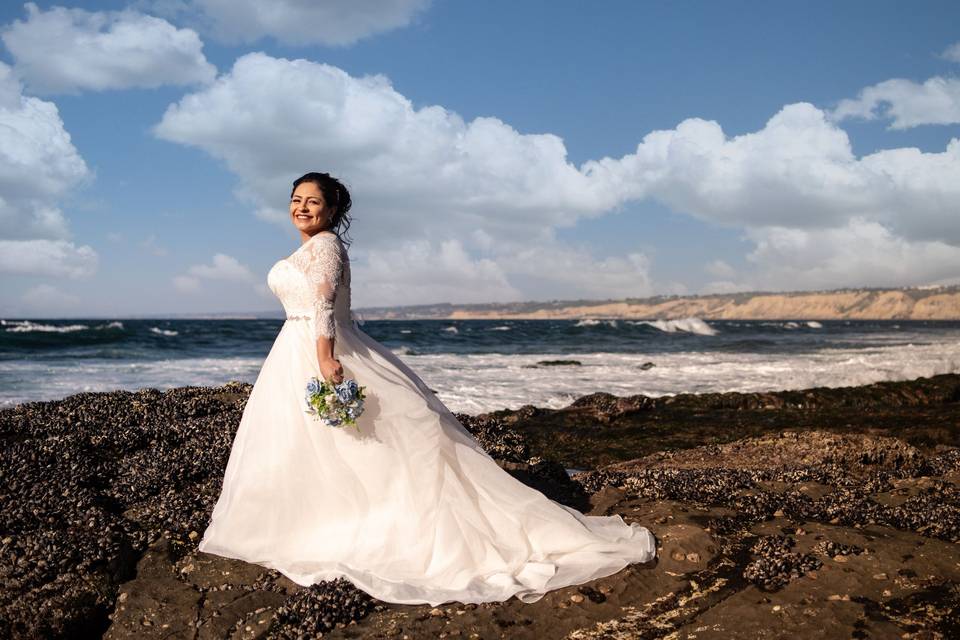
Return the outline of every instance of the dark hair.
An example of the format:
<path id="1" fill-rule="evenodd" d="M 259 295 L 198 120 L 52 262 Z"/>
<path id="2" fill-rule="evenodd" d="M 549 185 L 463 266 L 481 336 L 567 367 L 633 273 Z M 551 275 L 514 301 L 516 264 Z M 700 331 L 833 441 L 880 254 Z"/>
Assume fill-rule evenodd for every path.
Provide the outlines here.
<path id="1" fill-rule="evenodd" d="M 320 188 L 327 206 L 335 208 L 331 219 L 330 230 L 334 232 L 349 246 L 350 240 L 344 237 L 351 224 L 351 219 L 348 213 L 352 204 L 351 198 L 348 189 L 338 180 L 327 173 L 309 172 L 294 181 L 291 193 L 291 199 L 297 187 L 304 182 L 312 182 Z"/>

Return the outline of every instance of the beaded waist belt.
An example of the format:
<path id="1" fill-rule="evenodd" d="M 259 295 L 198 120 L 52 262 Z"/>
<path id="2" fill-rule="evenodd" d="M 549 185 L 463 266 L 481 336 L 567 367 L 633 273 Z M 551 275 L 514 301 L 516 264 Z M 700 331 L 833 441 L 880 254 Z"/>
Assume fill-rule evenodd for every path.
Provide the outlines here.
<path id="1" fill-rule="evenodd" d="M 285 320 L 309 320 L 313 319 L 312 316 L 306 315 L 289 315 L 291 316 L 286 316 Z M 359 325 L 363 325 L 363 320 L 361 319 L 355 314 L 351 311 L 351 320 L 354 324 Z"/>

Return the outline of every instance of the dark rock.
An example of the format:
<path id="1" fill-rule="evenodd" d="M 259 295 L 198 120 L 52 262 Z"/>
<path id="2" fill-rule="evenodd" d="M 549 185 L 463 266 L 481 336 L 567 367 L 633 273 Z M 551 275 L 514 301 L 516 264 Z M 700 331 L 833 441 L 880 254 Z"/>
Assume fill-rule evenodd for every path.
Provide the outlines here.
<path id="1" fill-rule="evenodd" d="M 581 362 L 577 360 L 565 360 L 561 359 L 559 360 L 546 360 L 538 361 L 536 365 L 543 366 L 581 366 Z"/>
<path id="2" fill-rule="evenodd" d="M 251 385 L 234 382 L 220 387 L 77 394 L 60 401 L 27 403 L 0 413 L 0 638 L 126 637 L 345 637 L 433 637 L 454 631 L 496 636 L 505 628 L 534 637 L 597 637 L 616 627 L 622 636 L 683 634 L 686 626 L 723 625 L 727 602 L 753 583 L 774 599 L 802 580 L 828 588 L 865 612 L 862 632 L 872 637 L 930 632 L 949 637 L 956 624 L 957 543 L 960 539 L 960 450 L 955 448 L 960 376 L 939 377 L 853 389 L 765 394 L 714 394 L 669 398 L 586 396 L 560 412 L 534 407 L 459 418 L 503 468 L 563 504 L 640 522 L 670 537 L 668 552 L 682 556 L 670 572 L 631 567 L 600 583 L 568 588 L 533 605 L 511 602 L 462 607 L 438 617 L 405 613 L 422 608 L 383 606 L 342 579 L 304 589 L 266 568 L 196 552 L 196 545 L 219 493 L 224 468 Z M 604 457 L 631 462 L 567 476 L 563 459 L 546 457 L 540 428 L 552 429 L 551 442 L 596 460 Z M 576 608 L 601 612 L 602 624 L 559 615 L 554 600 L 570 603 L 572 593 L 583 599 Z M 881 436 L 887 423 L 912 441 Z M 615 618 L 621 607 L 632 607 L 633 617 Z M 890 597 L 879 591 L 888 583 L 900 590 Z M 810 633 L 799 616 L 793 633 Z M 849 570 L 864 579 L 843 582 Z M 640 440 L 631 439 L 629 428 L 644 433 Z M 719 428 L 733 441 L 716 441 Z M 783 429 L 785 423 L 818 428 Z"/>

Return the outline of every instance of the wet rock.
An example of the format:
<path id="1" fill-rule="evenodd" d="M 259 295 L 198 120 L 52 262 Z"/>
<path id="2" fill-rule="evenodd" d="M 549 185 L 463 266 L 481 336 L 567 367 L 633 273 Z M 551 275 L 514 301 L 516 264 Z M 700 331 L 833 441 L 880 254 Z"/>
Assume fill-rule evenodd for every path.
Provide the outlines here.
<path id="1" fill-rule="evenodd" d="M 603 586 L 580 585 L 543 599 L 543 607 L 514 602 L 461 606 L 455 615 L 429 616 L 430 607 L 391 607 L 374 601 L 346 581 L 321 583 L 306 590 L 265 568 L 196 552 L 196 546 L 219 492 L 223 470 L 251 384 L 232 383 L 221 387 L 78 394 L 57 402 L 29 403 L 0 412 L 0 507 L 5 515 L 0 535 L 0 638 L 128 637 L 360 637 L 471 637 L 498 637 L 504 633 L 532 637 L 602 637 L 595 622 L 568 616 L 596 609 L 627 637 L 657 635 L 730 620 L 735 600 L 755 585 L 764 590 L 784 621 L 811 618 L 789 599 L 795 587 L 826 589 L 862 610 L 866 634 L 938 633 L 947 638 L 955 627 L 957 560 L 951 555 L 960 534 L 960 453 L 946 442 L 911 443 L 879 435 L 768 429 L 780 419 L 816 418 L 824 407 L 849 407 L 850 413 L 831 413 L 830 424 L 859 413 L 873 421 L 882 419 L 884 405 L 919 408 L 915 420 L 937 422 L 938 433 L 948 433 L 960 398 L 955 376 L 863 388 L 735 397 L 724 394 L 667 400 L 594 394 L 559 412 L 527 406 L 519 410 L 459 418 L 503 468 L 561 502 L 600 515 L 618 515 L 651 528 L 663 546 L 653 567 L 631 567 L 605 580 Z M 714 431 L 697 432 L 697 446 L 639 457 L 617 426 L 637 417 L 652 426 L 669 414 L 666 427 L 674 431 L 700 420 L 734 415 L 766 432 L 717 444 Z M 572 449 L 585 443 L 632 462 L 567 476 L 562 464 L 540 453 L 534 422 L 561 416 L 588 438 L 568 440 Z M 591 606 L 570 606 L 574 594 Z M 902 546 L 891 562 L 893 538 Z M 823 613 L 811 599 L 803 609 Z M 633 611 L 612 621 L 615 610 Z M 567 442 L 562 429 L 552 439 Z M 789 405 L 798 398 L 805 409 Z"/>
<path id="2" fill-rule="evenodd" d="M 581 366 L 581 362 L 577 360 L 562 360 L 546 360 L 538 361 L 536 365 L 543 366 Z"/>
<path id="3" fill-rule="evenodd" d="M 363 619 L 374 609 L 374 600 L 343 578 L 331 581 L 325 581 L 299 590 L 278 608 L 274 616 L 274 623 L 267 637 L 285 640 L 312 637 Z"/>
<path id="4" fill-rule="evenodd" d="M 790 549 L 795 544 L 792 538 L 777 535 L 761 537 L 750 550 L 756 558 L 747 565 L 743 572 L 745 578 L 767 591 L 775 591 L 808 572 L 818 569 L 822 566 L 822 562 L 808 554 L 791 553 Z"/>

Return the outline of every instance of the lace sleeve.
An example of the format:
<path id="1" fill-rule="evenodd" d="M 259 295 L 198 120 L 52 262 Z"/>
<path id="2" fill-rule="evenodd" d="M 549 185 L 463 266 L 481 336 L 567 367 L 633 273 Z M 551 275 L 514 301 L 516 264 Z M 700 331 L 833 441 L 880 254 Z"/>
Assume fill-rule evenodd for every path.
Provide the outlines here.
<path id="1" fill-rule="evenodd" d="M 304 271 L 311 287 L 313 310 L 313 334 L 315 338 L 322 336 L 335 338 L 334 304 L 337 290 L 342 274 L 342 248 L 336 236 L 323 234 L 319 237 L 311 238 L 304 247 L 303 256 Z"/>

